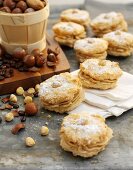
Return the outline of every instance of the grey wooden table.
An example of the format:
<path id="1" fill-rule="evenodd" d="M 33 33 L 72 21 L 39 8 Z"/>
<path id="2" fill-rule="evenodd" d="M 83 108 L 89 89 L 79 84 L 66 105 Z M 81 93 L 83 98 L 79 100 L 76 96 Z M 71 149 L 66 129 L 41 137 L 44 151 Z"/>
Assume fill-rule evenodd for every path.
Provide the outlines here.
<path id="1" fill-rule="evenodd" d="M 42 169 L 51 170 L 93 170 L 91 169 L 100 170 L 107 170 L 109 169 L 120 170 L 118 169 L 125 170 L 133 169 L 133 110 L 128 111 L 118 118 L 114 117 L 107 119 L 107 124 L 112 128 L 114 132 L 114 136 L 110 143 L 106 149 L 98 155 L 94 157 L 89 159 L 85 159 L 78 157 L 73 157 L 71 153 L 68 153 L 62 150 L 59 145 L 59 132 L 60 124 L 62 120 L 65 115 L 62 115 L 51 113 L 40 108 L 38 116 L 33 118 L 28 118 L 26 122 L 26 129 L 16 136 L 12 135 L 10 130 L 14 124 L 20 121 L 19 119 L 16 119 L 15 122 L 7 123 L 3 122 L 0 126 L 0 169 L 33 169 L 38 170 Z M 133 56 L 126 59 L 120 59 L 118 60 L 110 56 L 108 59 L 113 60 L 117 60 L 123 70 L 133 74 Z M 63 49 L 66 54 L 71 66 L 71 71 L 78 69 L 79 65 L 75 59 L 75 55 L 73 50 L 69 48 L 63 47 Z M 36 144 L 34 148 L 29 148 L 25 147 L 24 142 L 24 137 L 31 136 L 36 140 Z M 39 134 L 40 127 L 46 123 L 47 121 L 50 132 L 47 137 L 41 137 Z M 59 14 L 57 8 L 56 11 L 58 13 L 51 14 L 51 18 L 49 19 L 49 23 L 48 30 L 50 31 L 53 24 L 57 22 L 57 17 Z M 99 7 L 98 7 L 92 4 L 86 6 L 91 12 L 92 16 L 96 15 L 100 11 Z M 130 16 L 128 16 L 129 26 L 130 26 L 129 31 L 133 32 L 132 20 Z M 20 96 L 19 103 L 21 103 L 21 108 L 23 108 L 23 100 Z M 1 111 L 0 114 L 4 115 L 6 113 Z M 46 118 L 50 114 L 52 118 Z M 104 10 L 103 5 L 100 10 Z M 38 99 L 35 99 L 38 104 L 39 105 Z"/>

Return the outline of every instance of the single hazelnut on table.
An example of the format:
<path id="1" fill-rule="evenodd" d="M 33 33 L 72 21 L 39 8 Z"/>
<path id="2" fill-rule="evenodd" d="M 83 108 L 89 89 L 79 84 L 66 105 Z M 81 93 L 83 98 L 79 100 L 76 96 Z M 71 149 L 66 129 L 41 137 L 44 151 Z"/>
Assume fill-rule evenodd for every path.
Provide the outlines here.
<path id="1" fill-rule="evenodd" d="M 21 9 L 23 12 L 27 9 L 27 5 L 26 2 L 25 2 L 21 0 L 21 1 L 18 2 L 16 6 L 16 7 Z"/>
<path id="2" fill-rule="evenodd" d="M 0 11 L 4 12 L 11 13 L 11 11 L 9 7 L 2 7 L 1 6 Z"/>
<path id="3" fill-rule="evenodd" d="M 36 57 L 40 55 L 40 49 L 35 49 L 30 53 Z"/>
<path id="4" fill-rule="evenodd" d="M 11 93 L 10 98 L 9 100 L 14 103 L 17 103 L 17 98 L 13 93 L 12 95 Z"/>
<path id="5" fill-rule="evenodd" d="M 27 116 L 35 116 L 37 114 L 38 110 L 38 109 L 37 105 L 33 102 L 29 103 L 28 102 L 25 106 L 25 112 Z"/>
<path id="6" fill-rule="evenodd" d="M 47 59 L 48 61 L 53 62 L 57 62 L 58 58 L 57 57 L 54 53 L 50 53 L 49 55 L 48 53 Z"/>
<path id="7" fill-rule="evenodd" d="M 21 9 L 20 8 L 16 8 L 12 10 L 12 13 L 15 14 L 23 13 Z"/>
<path id="8" fill-rule="evenodd" d="M 25 49 L 21 48 L 23 47 L 20 47 L 16 48 L 13 52 L 13 57 L 18 59 L 23 60 L 23 59 L 26 55 L 27 54 Z"/>
<path id="9" fill-rule="evenodd" d="M 32 55 L 27 55 L 23 58 L 25 59 L 23 60 L 26 66 L 31 67 L 33 67 L 35 64 L 35 57 Z"/>
<path id="10" fill-rule="evenodd" d="M 17 95 L 21 95 L 20 96 L 24 94 L 24 90 L 23 87 L 18 87 L 16 90 Z"/>
<path id="11" fill-rule="evenodd" d="M 33 138 L 29 137 L 28 136 L 25 140 L 25 142 L 26 146 L 31 147 L 35 145 L 35 142 Z"/>
<path id="12" fill-rule="evenodd" d="M 4 8 L 5 6 L 10 8 L 11 10 L 15 8 L 16 4 L 13 0 L 4 0 L 3 4 Z"/>
<path id="13" fill-rule="evenodd" d="M 40 85 L 38 83 L 35 87 L 36 92 L 38 92 L 40 88 Z"/>
<path id="14" fill-rule="evenodd" d="M 33 98 L 29 96 L 26 96 L 24 100 L 24 102 L 25 104 L 30 103 L 34 100 L 31 99 Z"/>
<path id="15" fill-rule="evenodd" d="M 36 11 L 32 8 L 27 8 L 24 13 L 30 13 Z"/>
<path id="16" fill-rule="evenodd" d="M 49 130 L 48 127 L 44 126 L 42 126 L 41 129 L 41 135 L 44 136 L 48 135 L 49 134 Z"/>
<path id="17" fill-rule="evenodd" d="M 6 114 L 5 117 L 5 121 L 9 122 L 13 120 L 14 118 L 14 116 L 12 112 L 10 112 Z"/>
<path id="18" fill-rule="evenodd" d="M 35 93 L 35 89 L 34 88 L 30 88 L 27 90 L 28 94 L 34 94 Z"/>

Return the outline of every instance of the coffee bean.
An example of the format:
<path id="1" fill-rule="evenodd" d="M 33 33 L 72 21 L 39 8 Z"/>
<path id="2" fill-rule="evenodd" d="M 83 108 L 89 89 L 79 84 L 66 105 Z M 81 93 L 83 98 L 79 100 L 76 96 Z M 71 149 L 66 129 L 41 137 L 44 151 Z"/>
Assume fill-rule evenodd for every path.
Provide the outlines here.
<path id="1" fill-rule="evenodd" d="M 18 113 L 20 116 L 25 116 L 25 111 L 21 110 L 19 110 Z"/>
<path id="2" fill-rule="evenodd" d="M 20 118 L 21 122 L 25 122 L 26 121 L 26 117 L 24 116 Z"/>
<path id="3" fill-rule="evenodd" d="M 14 109 L 18 109 L 19 107 L 19 105 L 18 104 L 14 104 L 13 107 Z"/>

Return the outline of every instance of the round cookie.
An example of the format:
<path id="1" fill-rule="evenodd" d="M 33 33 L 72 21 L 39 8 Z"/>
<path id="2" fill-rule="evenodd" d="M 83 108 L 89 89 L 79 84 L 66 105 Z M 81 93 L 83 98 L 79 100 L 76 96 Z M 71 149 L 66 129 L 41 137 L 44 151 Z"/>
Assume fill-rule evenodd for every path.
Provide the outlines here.
<path id="1" fill-rule="evenodd" d="M 122 57 L 130 56 L 133 52 L 133 34 L 132 34 L 125 32 L 117 30 L 117 31 L 112 32 L 104 35 L 103 37 L 107 42 L 108 40 L 109 45 L 108 49 L 108 53 L 109 55 L 118 56 L 124 56 Z"/>
<path id="2" fill-rule="evenodd" d="M 80 104 L 84 99 L 84 92 L 81 83 L 78 78 L 73 77 L 70 73 L 62 73 L 62 74 L 54 76 L 40 84 L 39 96 L 43 107 L 48 110 L 57 112 L 62 113 L 72 110 Z"/>
<path id="3" fill-rule="evenodd" d="M 81 81 L 83 86 L 87 88 L 104 89 L 102 90 L 113 88 L 115 87 L 118 79 L 122 74 L 122 70 L 120 68 L 118 63 L 116 62 L 112 62 L 108 60 L 90 59 L 88 59 L 80 65 L 79 77 Z"/>
<path id="4" fill-rule="evenodd" d="M 107 54 L 108 42 L 101 38 L 84 38 L 86 39 L 77 40 L 74 45 L 74 50 L 75 48 L 77 59 L 80 61 L 78 62 L 83 62 L 87 59 L 94 58 L 102 59 L 106 59 Z"/>
<path id="5" fill-rule="evenodd" d="M 120 13 L 112 12 L 108 12 L 110 13 L 105 13 L 101 14 L 92 20 L 90 26 L 91 24 L 91 27 L 94 33 L 97 37 L 102 37 L 104 34 L 117 30 L 127 31 L 127 24 L 125 20 L 123 15 Z"/>
<path id="6" fill-rule="evenodd" d="M 88 12 L 84 10 L 76 9 L 68 9 L 64 11 L 63 11 L 60 16 L 61 21 L 70 22 L 70 21 L 73 22 L 77 23 L 86 27 L 88 27 L 90 22 L 90 17 Z"/>
<path id="7" fill-rule="evenodd" d="M 76 40 L 81 39 L 86 37 L 86 34 L 85 29 L 82 25 L 72 22 L 60 22 L 56 24 L 53 27 L 54 37 L 56 41 L 63 45 L 70 46 L 68 47 L 73 47 L 74 44 Z"/>
<path id="8" fill-rule="evenodd" d="M 105 120 L 102 116 L 95 114 L 96 115 L 91 115 L 87 113 L 72 113 L 64 118 L 63 121 L 60 131 L 60 139 L 61 137 L 60 143 L 61 147 L 66 151 L 72 152 L 74 156 L 79 156 L 87 158 L 87 157 L 91 157 L 96 155 L 100 152 L 104 150 L 106 146 L 109 142 L 112 137 L 112 130 L 105 124 Z"/>

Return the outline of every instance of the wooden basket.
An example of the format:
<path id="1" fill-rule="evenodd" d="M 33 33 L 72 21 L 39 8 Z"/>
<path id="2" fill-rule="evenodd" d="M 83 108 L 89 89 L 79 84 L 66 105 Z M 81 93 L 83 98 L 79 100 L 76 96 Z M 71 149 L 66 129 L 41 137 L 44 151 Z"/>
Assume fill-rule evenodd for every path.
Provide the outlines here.
<path id="1" fill-rule="evenodd" d="M 6 49 L 8 53 L 12 54 L 13 50 L 17 47 L 21 47 L 25 48 L 29 54 L 33 49 L 38 48 L 42 51 L 46 46 L 46 33 L 47 21 L 49 14 L 49 6 L 48 1 L 46 7 L 41 10 L 35 12 L 23 14 L 9 14 L 11 13 L 0 12 L 0 35 L 1 43 Z"/>

